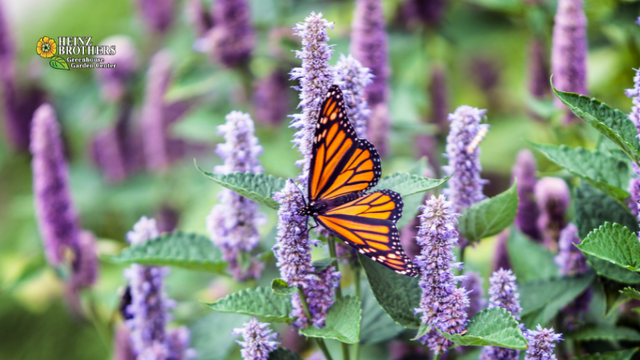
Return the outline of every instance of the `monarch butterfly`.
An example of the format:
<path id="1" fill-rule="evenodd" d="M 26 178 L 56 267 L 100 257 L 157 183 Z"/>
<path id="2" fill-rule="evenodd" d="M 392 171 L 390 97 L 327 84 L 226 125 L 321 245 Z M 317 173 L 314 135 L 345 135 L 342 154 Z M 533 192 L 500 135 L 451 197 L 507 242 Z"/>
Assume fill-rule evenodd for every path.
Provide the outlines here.
<path id="1" fill-rule="evenodd" d="M 381 162 L 376 148 L 368 140 L 358 138 L 352 125 L 347 117 L 343 94 L 337 85 L 332 85 L 329 90 L 322 104 L 315 131 L 307 188 L 309 203 L 301 211 L 302 215 L 311 216 L 333 234 L 363 254 L 400 274 L 415 277 L 418 273 L 417 268 L 405 253 L 400 243 L 396 222 L 402 215 L 403 202 L 400 194 L 389 190 L 380 190 L 369 193 L 364 193 L 376 185 L 381 175 Z"/>

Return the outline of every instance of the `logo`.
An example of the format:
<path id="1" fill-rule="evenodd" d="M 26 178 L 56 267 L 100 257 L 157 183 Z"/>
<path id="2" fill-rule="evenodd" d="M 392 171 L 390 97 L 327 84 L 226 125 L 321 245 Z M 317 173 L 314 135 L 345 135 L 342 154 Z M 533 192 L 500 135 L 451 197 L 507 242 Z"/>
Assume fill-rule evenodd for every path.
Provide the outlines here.
<path id="1" fill-rule="evenodd" d="M 113 63 L 105 63 L 105 58 L 100 56 L 111 56 L 116 55 L 116 45 L 93 45 L 92 41 L 92 37 L 58 37 L 58 42 L 47 36 L 43 36 L 37 41 L 36 51 L 39 56 L 46 59 L 50 59 L 49 64 L 52 68 L 60 70 L 83 69 L 116 68 L 117 64 Z"/>

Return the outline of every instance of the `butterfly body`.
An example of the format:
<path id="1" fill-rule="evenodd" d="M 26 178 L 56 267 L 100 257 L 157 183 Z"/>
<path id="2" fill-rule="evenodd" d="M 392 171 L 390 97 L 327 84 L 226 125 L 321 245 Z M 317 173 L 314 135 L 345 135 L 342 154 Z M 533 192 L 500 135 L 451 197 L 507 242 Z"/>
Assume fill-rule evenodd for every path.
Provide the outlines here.
<path id="1" fill-rule="evenodd" d="M 390 190 L 367 191 L 376 185 L 381 175 L 381 161 L 376 149 L 368 140 L 358 138 L 352 125 L 347 117 L 344 102 L 344 97 L 338 86 L 333 85 L 329 90 L 321 107 L 314 136 L 307 191 L 308 205 L 299 212 L 303 215 L 311 216 L 321 225 L 342 240 L 358 250 L 357 251 L 403 275 L 414 276 L 418 274 L 416 267 L 406 255 L 400 244 L 396 223 L 402 215 L 403 202 L 400 195 Z"/>

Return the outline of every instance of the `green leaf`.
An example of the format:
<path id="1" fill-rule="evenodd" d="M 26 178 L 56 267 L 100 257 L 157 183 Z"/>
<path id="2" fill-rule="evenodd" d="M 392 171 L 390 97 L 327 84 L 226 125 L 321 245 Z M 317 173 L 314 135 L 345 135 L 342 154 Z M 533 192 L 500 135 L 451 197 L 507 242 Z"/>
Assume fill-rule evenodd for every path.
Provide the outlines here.
<path id="1" fill-rule="evenodd" d="M 395 323 L 384 311 L 375 299 L 367 281 L 362 278 L 361 285 L 362 318 L 360 340 L 361 344 L 372 344 L 382 342 L 397 337 L 405 328 Z"/>
<path id="2" fill-rule="evenodd" d="M 619 224 L 608 222 L 596 229 L 592 231 L 577 247 L 584 253 L 594 256 L 612 263 L 629 270 L 640 272 L 640 243 L 636 234 L 632 233 L 629 229 Z"/>
<path id="3" fill-rule="evenodd" d="M 176 232 L 169 234 L 165 234 L 138 245 L 133 245 L 125 249 L 118 255 L 109 258 L 108 260 L 117 263 L 129 264 L 133 263 L 149 265 L 163 266 L 168 265 L 182 267 L 190 269 L 214 272 L 221 272 L 226 268 L 227 264 L 223 261 L 219 249 L 214 246 L 210 239 L 206 236 L 199 234 Z"/>
<path id="4" fill-rule="evenodd" d="M 431 331 L 431 326 L 426 324 L 421 324 L 416 334 L 416 336 L 411 340 L 417 340 L 426 335 Z"/>
<path id="5" fill-rule="evenodd" d="M 288 349 L 280 347 L 278 347 L 273 351 L 269 353 L 269 355 L 268 360 L 302 360 L 297 354 Z"/>
<path id="6" fill-rule="evenodd" d="M 523 336 L 516 320 L 506 309 L 499 307 L 495 308 L 481 311 L 472 318 L 467 325 L 465 334 L 463 335 L 446 333 L 439 330 L 442 335 L 459 346 L 493 346 L 516 349 L 527 349 L 527 342 Z"/>
<path id="7" fill-rule="evenodd" d="M 208 178 L 224 187 L 233 191 L 240 195 L 258 203 L 278 210 L 279 203 L 272 199 L 273 193 L 281 190 L 285 185 L 286 180 L 281 178 L 277 178 L 270 175 L 238 172 L 226 175 L 216 174 L 202 170 L 196 165 L 199 171 Z"/>
<path id="8" fill-rule="evenodd" d="M 243 323 L 249 320 L 248 317 L 235 314 L 229 314 L 213 312 L 202 317 L 193 323 L 189 325 L 191 341 L 190 346 L 196 350 L 198 355 L 198 360 L 226 360 L 231 352 L 236 346 L 235 338 L 230 335 L 235 328 L 242 327 Z"/>
<path id="9" fill-rule="evenodd" d="M 327 257 L 329 258 L 325 258 L 317 260 L 312 263 L 312 265 L 314 268 L 314 272 L 317 273 L 321 272 L 329 266 L 333 265 L 335 258 L 331 257 Z"/>
<path id="10" fill-rule="evenodd" d="M 373 189 L 374 190 L 388 189 L 396 192 L 404 196 L 425 192 L 440 186 L 447 182 L 451 176 L 441 179 L 432 179 L 425 177 L 402 172 L 398 172 L 384 177 L 378 183 Z"/>
<path id="11" fill-rule="evenodd" d="M 640 292 L 637 290 L 631 287 L 627 287 L 620 291 L 620 292 L 628 297 L 632 299 L 640 300 Z"/>
<path id="12" fill-rule="evenodd" d="M 634 215 L 624 206 L 590 185 L 583 182 L 580 186 L 576 188 L 574 197 L 575 201 L 576 220 L 576 225 L 579 231 L 579 237 L 582 239 L 586 238 L 591 231 L 598 228 L 606 222 L 622 224 L 634 232 L 638 232 L 638 222 Z"/>
<path id="13" fill-rule="evenodd" d="M 623 303 L 626 299 L 622 294 L 625 285 L 615 281 L 613 281 L 603 277 L 598 278 L 604 294 L 605 303 L 604 316 L 607 317 L 616 310 L 619 305 Z"/>
<path id="14" fill-rule="evenodd" d="M 585 355 L 580 356 L 571 358 L 571 360 L 630 360 L 635 352 L 639 349 L 634 348 L 632 349 L 612 352 L 600 353 Z"/>
<path id="15" fill-rule="evenodd" d="M 516 216 L 518 207 L 517 184 L 516 180 L 513 185 L 506 191 L 494 197 L 486 199 L 474 204 L 470 207 L 462 212 L 462 216 L 458 219 L 459 223 L 458 228 L 463 237 L 472 242 L 497 234 L 509 226 L 514 220 Z"/>
<path id="16" fill-rule="evenodd" d="M 554 261 L 554 255 L 545 247 L 540 244 L 533 241 L 514 227 L 511 227 L 510 234 L 507 244 L 507 248 L 513 271 L 521 283 L 534 280 L 549 279 L 558 275 L 558 271 L 557 266 Z"/>
<path id="17" fill-rule="evenodd" d="M 298 292 L 298 288 L 294 287 L 290 287 L 288 283 L 285 281 L 281 279 L 274 279 L 271 284 L 271 288 L 274 294 L 281 296 L 289 296 L 294 294 Z"/>
<path id="18" fill-rule="evenodd" d="M 531 144 L 537 149 L 545 155 L 552 161 L 566 169 L 575 175 L 585 180 L 608 195 L 617 200 L 621 201 L 629 197 L 629 193 L 625 189 L 629 186 L 630 172 L 630 165 L 626 162 L 619 159 L 607 153 L 596 151 L 589 151 L 581 147 L 575 148 L 568 147 L 564 145 L 557 146 L 552 145 Z"/>
<path id="19" fill-rule="evenodd" d="M 603 324 L 600 325 L 583 328 L 575 332 L 567 334 L 564 336 L 567 340 L 590 341 L 596 341 L 600 340 L 609 341 L 617 341 L 621 340 L 630 341 L 640 341 L 640 333 L 631 328 L 623 327 L 617 327 L 610 325 L 606 326 Z"/>
<path id="20" fill-rule="evenodd" d="M 365 271 L 371 289 L 377 301 L 386 313 L 398 324 L 406 328 L 413 329 L 418 329 L 421 324 L 420 318 L 414 314 L 414 309 L 420 308 L 421 289 L 418 283 L 418 278 L 410 277 L 401 275 L 373 261 L 364 255 L 358 254 L 358 257 Z"/>
<path id="21" fill-rule="evenodd" d="M 321 328 L 311 326 L 301 329 L 300 333 L 308 337 L 334 339 L 349 344 L 353 344 L 359 341 L 360 326 L 362 311 L 360 302 L 354 295 L 347 295 L 337 300 L 327 314 L 325 327 Z"/>
<path id="22" fill-rule="evenodd" d="M 51 59 L 49 63 L 52 68 L 62 70 L 70 70 L 70 68 L 67 62 L 64 58 L 60 56 L 56 56 Z"/>
<path id="23" fill-rule="evenodd" d="M 420 206 L 424 204 L 426 194 L 422 193 L 419 193 L 403 197 L 403 201 L 404 205 L 402 217 L 397 221 L 396 225 L 398 229 L 401 229 L 408 224 L 417 217 L 420 210 Z"/>
<path id="24" fill-rule="evenodd" d="M 584 253 L 585 258 L 592 269 L 596 271 L 598 275 L 608 278 L 617 282 L 628 284 L 640 284 L 640 273 L 628 270 L 614 264 L 608 261 L 600 259 L 594 256 Z"/>
<path id="25" fill-rule="evenodd" d="M 231 294 L 213 303 L 205 303 L 205 305 L 216 311 L 220 312 L 235 313 L 261 317 L 270 322 L 285 322 L 290 323 L 294 319 L 289 316 L 292 310 L 291 301 L 289 297 L 275 295 L 270 288 L 258 287 L 254 289 L 246 289 L 237 293 Z"/>
<path id="26" fill-rule="evenodd" d="M 554 88 L 553 89 L 556 95 L 572 112 L 600 132 L 614 143 L 632 159 L 637 162 L 640 161 L 639 143 L 637 138 L 638 132 L 633 124 L 624 113 L 607 105 L 596 99 L 591 99 L 586 96 L 573 93 L 560 91 Z"/>

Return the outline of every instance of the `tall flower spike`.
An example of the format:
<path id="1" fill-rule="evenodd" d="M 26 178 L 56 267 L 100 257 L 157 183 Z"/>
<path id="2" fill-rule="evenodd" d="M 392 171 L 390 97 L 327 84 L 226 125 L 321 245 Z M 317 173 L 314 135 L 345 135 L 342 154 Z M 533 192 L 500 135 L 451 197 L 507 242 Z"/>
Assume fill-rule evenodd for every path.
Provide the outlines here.
<path id="1" fill-rule="evenodd" d="M 544 40 L 536 36 L 531 42 L 529 46 L 529 77 L 528 81 L 529 85 L 529 91 L 533 97 L 540 99 L 546 96 L 550 93 L 548 58 Z"/>
<path id="2" fill-rule="evenodd" d="M 34 195 L 37 220 L 47 258 L 52 265 L 58 265 L 62 262 L 65 249 L 74 249 L 78 247 L 80 231 L 77 214 L 70 195 L 68 166 L 65 158 L 60 130 L 53 107 L 48 104 L 44 104 L 36 110 L 33 118 L 31 136 L 31 145 Z"/>
<path id="3" fill-rule="evenodd" d="M 310 275 L 308 285 L 303 291 L 307 300 L 311 319 L 307 318 L 301 303 L 301 299 L 298 297 L 295 298 L 293 303 L 294 309 L 294 314 L 298 317 L 295 325 L 302 328 L 311 325 L 324 328 L 326 316 L 334 301 L 334 293 L 339 284 L 341 278 L 340 273 L 332 266 L 330 266 L 319 273 Z"/>
<path id="4" fill-rule="evenodd" d="M 449 175 L 454 174 L 448 183 L 448 188 L 444 189 L 443 193 L 448 196 L 453 204 L 453 211 L 458 213 L 464 210 L 476 202 L 480 201 L 485 198 L 482 191 L 486 180 L 480 179 L 480 173 L 482 169 L 480 162 L 480 149 L 478 145 L 472 151 L 468 151 L 473 140 L 480 131 L 488 131 L 489 124 L 479 124 L 487 111 L 464 105 L 458 108 L 454 113 L 449 115 L 450 129 L 447 141 L 445 157 L 449 158 L 449 165 L 442 168 Z"/>
<path id="5" fill-rule="evenodd" d="M 493 263 L 492 268 L 494 272 L 500 269 L 511 269 L 512 265 L 510 259 L 507 247 L 507 242 L 509 238 L 510 234 L 510 229 L 506 229 L 497 235 L 496 246 L 494 253 Z"/>
<path id="6" fill-rule="evenodd" d="M 361 63 L 352 56 L 345 56 L 341 54 L 340 59 L 335 67 L 336 76 L 336 80 L 344 94 L 348 117 L 354 126 L 357 135 L 361 138 L 366 138 L 367 127 L 367 123 L 371 113 L 365 98 L 365 88 L 372 83 L 372 75 L 368 68 L 362 66 Z"/>
<path id="7" fill-rule="evenodd" d="M 0 59 L 3 65 L 0 71 L 0 78 L 2 89 L 3 120 L 6 139 L 14 148 L 21 150 L 26 150 L 29 146 L 29 127 L 30 119 L 24 119 L 27 121 L 21 121 L 16 106 L 18 95 L 16 92 L 16 83 L 15 46 L 8 22 L 5 16 L 3 5 L 0 5 Z"/>
<path id="8" fill-rule="evenodd" d="M 442 66 L 438 65 L 434 65 L 431 74 L 431 80 L 428 91 L 431 104 L 430 118 L 430 122 L 437 125 L 441 134 L 445 134 L 448 127 L 447 117 L 449 106 L 449 100 L 446 75 Z"/>
<path id="9" fill-rule="evenodd" d="M 256 85 L 253 97 L 253 106 L 256 120 L 270 125 L 279 125 L 286 117 L 289 106 L 289 87 L 286 73 L 277 69 L 265 78 L 258 81 Z"/>
<path id="10" fill-rule="evenodd" d="M 213 14 L 215 26 L 206 35 L 208 44 L 207 48 L 211 57 L 217 62 L 227 67 L 233 67 L 245 62 L 248 60 L 255 45 L 255 32 L 251 23 L 251 18 L 249 6 L 247 0 L 216 0 Z"/>
<path id="11" fill-rule="evenodd" d="M 72 272 L 70 280 L 70 288 L 76 290 L 92 286 L 97 281 L 99 268 L 95 236 L 89 231 L 82 231 L 79 236 L 78 246 L 74 251 L 74 259 L 72 265 Z"/>
<path id="12" fill-rule="evenodd" d="M 385 22 L 381 0 L 357 0 L 352 26 L 350 52 L 364 67 L 369 68 L 374 78 L 372 84 L 366 88 L 366 98 L 373 113 L 369 121 L 367 130 L 368 138 L 376 147 L 379 153 L 384 156 L 387 152 L 390 123 L 387 104 L 388 92 L 388 80 L 390 69 L 388 62 L 388 42 L 385 30 Z"/>
<path id="13" fill-rule="evenodd" d="M 241 351 L 242 358 L 245 360 L 267 360 L 271 351 L 275 350 L 279 342 L 273 341 L 277 339 L 278 334 L 271 331 L 268 323 L 260 323 L 254 316 L 248 323 L 244 323 L 243 327 L 234 329 L 232 335 L 233 333 L 236 337 L 241 334 L 244 341 L 237 341 L 243 348 Z"/>
<path id="14" fill-rule="evenodd" d="M 302 37 L 302 51 L 296 51 L 296 57 L 302 59 L 302 66 L 294 68 L 290 74 L 292 80 L 300 80 L 299 94 L 300 102 L 299 106 L 302 110 L 301 114 L 292 115 L 291 127 L 297 129 L 293 142 L 303 157 L 295 163 L 302 169 L 298 179 L 305 190 L 307 186 L 307 179 L 312 153 L 312 142 L 319 113 L 319 108 L 326 93 L 333 82 L 333 71 L 328 62 L 334 52 L 328 44 L 327 28 L 333 28 L 333 24 L 324 19 L 321 14 L 312 13 L 306 18 L 304 23 L 298 23 L 294 29 L 295 35 Z"/>
<path id="15" fill-rule="evenodd" d="M 484 309 L 486 302 L 484 298 L 484 290 L 482 286 L 484 280 L 478 273 L 471 271 L 465 272 L 465 278 L 461 282 L 461 287 L 468 290 L 469 306 L 465 309 L 468 318 L 470 318 L 480 311 Z"/>
<path id="16" fill-rule="evenodd" d="M 104 68 L 96 69 L 94 73 L 101 87 L 101 92 L 103 99 L 109 102 L 116 102 L 122 100 L 127 92 L 127 88 L 133 78 L 136 68 L 136 64 L 138 55 L 134 43 L 130 37 L 122 35 L 119 35 L 106 38 L 101 44 L 108 44 L 116 46 L 117 50 L 116 54 L 109 59 L 113 62 L 119 65 L 114 68 Z"/>
<path id="17" fill-rule="evenodd" d="M 518 228 L 525 234 L 537 241 L 541 240 L 540 232 L 538 228 L 537 221 L 540 212 L 535 200 L 534 191 L 537 182 L 536 175 L 536 163 L 533 155 L 528 149 L 523 149 L 517 155 L 515 164 L 512 168 L 512 178 L 518 180 L 517 191 L 519 199 L 518 210 L 515 222 Z"/>
<path id="18" fill-rule="evenodd" d="M 553 329 L 543 329 L 538 323 L 537 330 L 527 330 L 524 335 L 528 342 L 529 346 L 526 352 L 525 360 L 555 360 L 557 359 L 554 353 L 555 346 L 554 342 L 562 341 L 562 334 L 556 334 Z"/>
<path id="19" fill-rule="evenodd" d="M 521 308 L 517 291 L 516 277 L 511 270 L 500 269 L 494 272 L 489 280 L 490 284 L 489 292 L 490 296 L 488 309 L 498 307 L 503 308 L 510 312 L 518 321 L 520 320 Z M 496 347 L 484 347 L 479 360 L 517 360 L 519 355 L 519 350 Z"/>
<path id="20" fill-rule="evenodd" d="M 583 8 L 583 0 L 559 0 L 557 10 L 553 32 L 551 64 L 554 85 L 557 89 L 586 95 L 586 75 L 587 45 L 586 30 L 587 20 Z M 562 103 L 559 99 L 555 97 L 555 102 L 557 106 L 565 109 L 566 114 L 563 120 L 565 124 L 570 123 L 577 119 Z"/>
<path id="21" fill-rule="evenodd" d="M 543 244 L 553 250 L 557 249 L 557 243 L 559 239 L 560 231 L 566 226 L 565 213 L 570 203 L 570 193 L 567 184 L 561 178 L 546 177 L 539 180 L 535 186 L 534 192 L 540 213 L 537 222 L 540 233 L 542 238 Z"/>
<path id="22" fill-rule="evenodd" d="M 139 11 L 148 28 L 153 32 L 162 33 L 166 32 L 172 24 L 175 10 L 174 9 L 174 0 L 137 0 Z"/>
<path id="23" fill-rule="evenodd" d="M 465 310 L 469 305 L 469 299 L 465 288 L 456 286 L 462 277 L 454 275 L 453 269 L 462 267 L 462 263 L 452 263 L 455 259 L 452 249 L 458 244 L 458 234 L 455 228 L 457 214 L 453 210 L 453 205 L 442 194 L 438 197 L 431 196 L 422 208 L 420 217 L 421 225 L 416 240 L 422 248 L 421 254 L 414 259 L 421 272 L 420 286 L 422 290 L 421 306 L 414 311 L 422 314 L 421 319 L 423 324 L 432 326 L 432 331 L 419 339 L 423 344 L 428 343 L 429 348 L 437 353 L 447 350 L 453 343 L 446 339 L 435 329 L 452 334 L 459 334 L 464 330 L 467 320 L 467 315 Z"/>
<path id="24" fill-rule="evenodd" d="M 223 189 L 219 194 L 220 203 L 214 206 L 207 218 L 207 228 L 211 235 L 212 242 L 222 251 L 223 260 L 229 262 L 229 270 L 236 280 L 245 280 L 249 278 L 258 278 L 262 269 L 262 264 L 252 259 L 249 267 L 243 270 L 243 264 L 240 260 L 242 254 L 248 254 L 257 247 L 260 239 L 258 226 L 262 224 L 264 217 L 258 213 L 258 204 L 227 189 Z M 213 173 L 222 174 L 230 174 L 236 172 L 243 172 L 262 173 L 262 168 L 257 157 L 262 154 L 262 147 L 258 144 L 258 140 L 254 135 L 254 124 L 249 115 L 238 111 L 233 111 L 226 116 L 226 123 L 218 127 L 218 131 L 225 139 L 225 143 L 217 145 L 216 152 L 223 160 L 224 164 L 215 168 Z"/>
<path id="25" fill-rule="evenodd" d="M 635 162 L 632 163 L 635 176 L 630 179 L 628 191 L 631 195 L 628 201 L 629 208 L 633 214 L 637 216 L 639 222 L 640 220 L 640 169 Z M 632 99 L 632 103 L 633 105 L 629 117 L 639 132 L 640 132 L 640 69 L 638 69 L 634 77 L 634 88 L 625 90 L 625 94 Z M 640 231 L 638 236 L 640 240 Z"/>
<path id="26" fill-rule="evenodd" d="M 635 126 L 640 133 L 640 69 L 638 69 L 633 79 L 634 81 L 634 88 L 625 90 L 625 95 L 632 99 L 632 108 L 629 117 Z"/>

